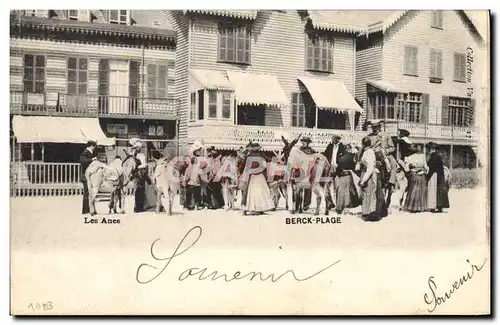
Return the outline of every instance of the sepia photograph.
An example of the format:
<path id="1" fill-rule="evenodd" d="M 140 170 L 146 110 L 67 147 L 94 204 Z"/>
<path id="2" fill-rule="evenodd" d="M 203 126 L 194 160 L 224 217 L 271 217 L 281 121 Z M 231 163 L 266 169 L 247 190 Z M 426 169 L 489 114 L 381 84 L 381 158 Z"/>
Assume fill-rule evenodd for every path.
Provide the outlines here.
<path id="1" fill-rule="evenodd" d="M 114 10 L 11 9 L 9 46 L 10 194 L 10 314 L 15 316 L 96 315 L 324 315 L 491 315 L 490 213 L 491 170 L 490 163 L 490 12 L 486 10 L 343 10 L 118 9 Z"/>

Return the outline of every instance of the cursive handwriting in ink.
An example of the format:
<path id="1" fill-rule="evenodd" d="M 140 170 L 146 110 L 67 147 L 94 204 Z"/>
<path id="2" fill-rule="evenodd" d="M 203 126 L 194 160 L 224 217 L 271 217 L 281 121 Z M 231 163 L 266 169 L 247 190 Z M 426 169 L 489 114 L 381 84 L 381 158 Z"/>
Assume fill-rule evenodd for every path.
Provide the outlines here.
<path id="1" fill-rule="evenodd" d="M 299 277 L 296 275 L 294 270 L 288 270 L 278 276 L 273 273 L 265 276 L 259 271 L 251 271 L 243 275 L 241 271 L 236 271 L 233 275 L 221 274 L 217 271 L 210 272 L 207 276 L 204 272 L 209 272 L 207 268 L 188 268 L 179 275 L 178 280 L 183 281 L 192 276 L 197 276 L 198 281 L 208 279 L 214 281 L 222 278 L 226 282 L 230 282 L 236 280 L 241 280 L 246 279 L 251 281 L 257 278 L 264 282 L 268 280 L 272 282 L 276 282 L 288 274 L 292 276 L 294 280 L 300 282 L 308 280 L 324 272 L 340 262 L 342 260 L 337 260 L 337 261 L 318 271 L 306 277 Z M 158 257 L 155 253 L 154 246 L 160 239 L 156 239 L 151 246 L 151 255 L 155 260 L 166 262 L 157 274 L 147 279 L 141 279 L 140 275 L 141 271 L 145 266 L 156 270 L 160 269 L 147 263 L 142 263 L 138 268 L 136 274 L 136 282 L 143 284 L 150 283 L 161 275 L 170 264 L 174 257 L 180 256 L 196 244 L 202 235 L 202 228 L 199 226 L 195 226 L 188 231 L 182 239 L 172 255 L 168 257 Z M 197 235 L 192 243 L 187 248 L 180 250 L 183 245 L 185 240 L 189 237 L 191 233 L 196 233 Z"/>
<path id="2" fill-rule="evenodd" d="M 470 271 L 463 275 L 456 281 L 452 284 L 452 288 L 445 292 L 443 296 L 438 296 L 436 292 L 437 288 L 437 285 L 434 280 L 434 276 L 430 276 L 428 279 L 428 285 L 432 295 L 431 298 L 426 292 L 424 295 L 424 300 L 427 305 L 429 305 L 428 311 L 432 313 L 439 305 L 443 304 L 448 301 L 457 290 L 465 283 L 469 280 L 473 278 L 475 271 L 480 272 L 484 266 L 486 262 L 486 258 L 483 262 L 481 266 L 474 265 L 467 259 L 467 263 L 470 264 Z"/>

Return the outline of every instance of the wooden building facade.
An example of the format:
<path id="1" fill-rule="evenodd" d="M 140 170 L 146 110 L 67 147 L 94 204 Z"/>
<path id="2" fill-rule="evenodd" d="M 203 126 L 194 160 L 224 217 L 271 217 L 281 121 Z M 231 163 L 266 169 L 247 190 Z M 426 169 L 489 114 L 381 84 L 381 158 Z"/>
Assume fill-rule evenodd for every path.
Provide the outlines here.
<path id="1" fill-rule="evenodd" d="M 467 13 L 459 10 L 441 11 L 385 11 L 367 15 L 365 22 L 367 30 L 365 35 L 360 35 L 357 39 L 356 68 L 356 97 L 363 105 L 365 112 L 363 119 L 381 119 L 391 121 L 389 132 L 394 132 L 397 127 L 409 130 L 413 141 L 422 144 L 429 141 L 438 142 L 445 157 L 445 163 L 452 168 L 472 168 L 477 166 L 476 152 L 477 132 L 475 121 L 476 110 L 486 108 L 481 106 L 481 56 L 485 43 Z"/>
<path id="2" fill-rule="evenodd" d="M 92 138 L 109 149 L 102 159 L 109 159 L 127 145 L 126 139 L 136 137 L 148 140 L 163 140 L 155 144 L 160 147 L 165 146 L 165 139 L 174 139 L 177 133 L 177 104 L 175 98 L 175 33 L 162 12 L 150 10 L 11 10 L 10 25 L 10 77 L 11 149 L 14 177 L 18 183 L 79 183 L 78 173 L 69 171 L 77 168 L 78 157 L 87 139 Z"/>
<path id="3" fill-rule="evenodd" d="M 230 11 L 188 10 L 184 11 L 164 11 L 177 33 L 176 64 L 176 94 L 179 101 L 180 127 L 179 137 L 187 144 L 199 140 L 222 149 L 236 149 L 252 140 L 260 142 L 266 149 L 282 149 L 281 135 L 289 138 L 299 134 L 310 135 L 315 147 L 325 147 L 330 140 L 332 133 L 344 133 L 348 136 L 357 136 L 354 130 L 362 109 L 354 99 L 355 83 L 355 63 L 356 37 L 360 31 L 355 25 L 341 26 L 329 21 L 318 12 L 289 10 Z"/>

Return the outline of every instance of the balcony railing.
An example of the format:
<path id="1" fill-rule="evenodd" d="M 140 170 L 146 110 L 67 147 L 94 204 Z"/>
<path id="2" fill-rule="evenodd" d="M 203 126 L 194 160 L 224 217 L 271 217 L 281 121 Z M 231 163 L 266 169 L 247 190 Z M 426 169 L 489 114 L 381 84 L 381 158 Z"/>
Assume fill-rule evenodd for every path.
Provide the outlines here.
<path id="1" fill-rule="evenodd" d="M 247 144 L 250 140 L 259 143 L 264 147 L 273 150 L 283 149 L 282 136 L 289 140 L 293 139 L 300 134 L 310 137 L 312 141 L 311 146 L 316 149 L 324 149 L 331 141 L 332 134 L 337 134 L 341 135 L 345 141 L 353 141 L 360 142 L 363 137 L 367 135 L 367 131 L 336 130 L 332 129 L 317 129 L 289 127 L 254 126 L 240 125 L 202 125 L 188 127 L 188 141 L 192 142 L 197 140 L 217 147 L 223 149 L 236 149 Z M 386 132 L 392 135 L 397 135 L 397 127 L 409 130 L 412 139 L 425 141 L 438 140 L 465 142 L 470 142 L 477 141 L 477 133 L 471 128 L 446 126 L 438 125 L 422 125 L 410 123 L 401 123 L 398 125 L 387 125 Z"/>
<path id="2" fill-rule="evenodd" d="M 176 119 L 177 115 L 176 101 L 171 98 L 147 98 L 123 96 L 85 95 L 73 95 L 57 93 L 31 93 L 11 91 L 11 98 L 10 105 L 12 114 L 48 115 L 55 116 L 109 117 L 138 118 L 147 117 L 169 119 Z"/>

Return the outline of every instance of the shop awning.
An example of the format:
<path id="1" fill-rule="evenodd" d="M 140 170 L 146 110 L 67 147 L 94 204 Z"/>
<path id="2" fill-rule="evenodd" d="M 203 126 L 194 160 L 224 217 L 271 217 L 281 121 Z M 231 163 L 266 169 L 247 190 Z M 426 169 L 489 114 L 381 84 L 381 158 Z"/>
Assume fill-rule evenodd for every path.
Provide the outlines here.
<path id="1" fill-rule="evenodd" d="M 224 72 L 213 70 L 194 69 L 190 69 L 190 73 L 193 78 L 202 85 L 205 89 L 214 90 L 234 90 L 233 86 Z"/>
<path id="2" fill-rule="evenodd" d="M 407 93 L 407 91 L 388 82 L 383 80 L 375 80 L 369 79 L 365 82 L 370 85 L 385 92 L 403 93 Z"/>
<path id="3" fill-rule="evenodd" d="M 33 116 L 21 116 L 17 115 L 13 117 L 12 125 L 15 137 L 18 143 L 85 143 L 89 140 L 97 141 L 98 145 L 115 145 L 115 139 L 106 137 L 102 130 L 98 119 L 94 118 Z"/>
<path id="4" fill-rule="evenodd" d="M 343 112 L 350 111 L 355 111 L 362 112 L 363 110 L 350 93 L 343 82 L 331 79 L 323 79 L 307 77 L 297 77 L 306 87 L 318 108 L 324 109 L 335 110 Z"/>
<path id="5" fill-rule="evenodd" d="M 277 78 L 275 75 L 262 74 L 243 72 L 229 71 L 228 69 L 227 73 L 229 80 L 235 87 L 235 97 L 238 104 L 243 104 L 258 105 L 262 104 L 276 106 L 281 106 L 288 105 L 289 102 L 285 93 L 281 87 Z"/>

